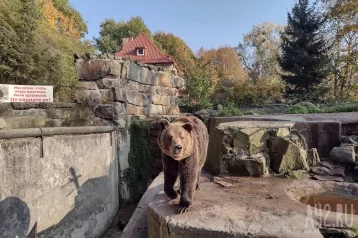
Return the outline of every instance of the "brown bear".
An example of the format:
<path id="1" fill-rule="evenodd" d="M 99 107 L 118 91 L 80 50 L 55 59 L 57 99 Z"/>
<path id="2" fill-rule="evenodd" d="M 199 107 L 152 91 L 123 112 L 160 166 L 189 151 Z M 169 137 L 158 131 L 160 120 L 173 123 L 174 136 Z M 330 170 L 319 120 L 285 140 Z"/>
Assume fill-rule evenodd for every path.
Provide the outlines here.
<path id="1" fill-rule="evenodd" d="M 192 205 L 195 190 L 199 189 L 199 185 L 200 173 L 206 159 L 209 137 L 207 129 L 203 122 L 195 117 L 192 116 L 188 117 L 182 117 L 177 119 L 172 123 L 165 119 L 159 120 L 162 128 L 160 135 L 158 137 L 158 144 L 161 149 L 164 175 L 164 190 L 169 198 L 174 199 L 178 197 L 178 193 L 174 189 L 174 188 L 178 175 L 180 179 L 180 190 L 181 197 L 180 199 L 178 213 L 186 212 Z"/>

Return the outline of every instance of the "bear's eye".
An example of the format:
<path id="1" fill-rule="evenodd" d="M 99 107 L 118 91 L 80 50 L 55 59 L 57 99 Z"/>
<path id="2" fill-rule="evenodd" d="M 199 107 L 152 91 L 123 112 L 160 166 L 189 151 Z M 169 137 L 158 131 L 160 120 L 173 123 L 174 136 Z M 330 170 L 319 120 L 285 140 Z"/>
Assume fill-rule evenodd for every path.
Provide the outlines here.
<path id="1" fill-rule="evenodd" d="M 169 135 L 168 138 L 170 140 L 174 137 L 171 135 Z"/>

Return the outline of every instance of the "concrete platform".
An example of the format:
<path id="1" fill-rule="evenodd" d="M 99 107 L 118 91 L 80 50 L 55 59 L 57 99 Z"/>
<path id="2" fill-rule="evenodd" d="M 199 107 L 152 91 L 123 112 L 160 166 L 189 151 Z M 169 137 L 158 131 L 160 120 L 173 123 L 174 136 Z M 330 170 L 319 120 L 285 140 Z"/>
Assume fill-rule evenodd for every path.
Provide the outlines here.
<path id="1" fill-rule="evenodd" d="M 145 194 L 130 222 L 125 229 L 122 237 L 151 237 L 155 238 L 180 237 L 196 238 L 217 237 L 270 237 L 311 238 L 324 237 L 319 230 L 326 227 L 344 229 L 358 225 L 358 215 L 344 215 L 330 211 L 325 211 L 299 203 L 300 198 L 308 195 L 333 191 L 337 194 L 349 198 L 356 199 L 358 195 L 358 184 L 312 181 L 314 180 L 295 180 L 274 177 L 264 178 L 239 178 L 229 177 L 220 179 L 225 182 L 220 185 L 206 178 L 202 178 L 201 189 L 195 195 L 194 206 L 186 213 L 179 215 L 175 213 L 179 199 L 171 200 L 163 193 L 163 175 L 160 174 Z"/>
<path id="2" fill-rule="evenodd" d="M 286 114 L 264 115 L 252 115 L 242 116 L 245 118 L 266 118 L 282 120 L 301 122 L 306 121 L 338 121 L 342 123 L 343 124 L 358 123 L 358 112 L 344 112 L 342 113 L 326 113 L 304 114 Z"/>

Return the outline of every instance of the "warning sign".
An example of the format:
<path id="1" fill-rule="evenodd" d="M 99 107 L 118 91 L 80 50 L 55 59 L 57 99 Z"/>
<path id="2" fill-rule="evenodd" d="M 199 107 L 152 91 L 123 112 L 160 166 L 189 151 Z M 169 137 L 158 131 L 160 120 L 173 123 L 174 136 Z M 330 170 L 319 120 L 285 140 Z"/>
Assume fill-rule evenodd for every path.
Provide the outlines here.
<path id="1" fill-rule="evenodd" d="M 12 85 L 0 84 L 0 102 L 53 102 L 53 86 L 48 86 L 26 85 Z"/>

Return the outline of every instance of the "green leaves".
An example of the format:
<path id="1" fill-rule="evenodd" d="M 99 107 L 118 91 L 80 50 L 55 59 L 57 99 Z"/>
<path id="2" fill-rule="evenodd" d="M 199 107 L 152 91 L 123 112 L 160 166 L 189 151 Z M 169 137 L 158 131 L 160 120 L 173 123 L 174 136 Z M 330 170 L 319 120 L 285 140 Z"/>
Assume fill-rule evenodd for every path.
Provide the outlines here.
<path id="1" fill-rule="evenodd" d="M 282 50 L 282 54 L 279 58 L 279 63 L 285 74 L 282 75 L 283 80 L 288 84 L 287 93 L 294 95 L 312 93 L 318 97 L 312 100 L 314 100 L 320 97 L 315 90 L 329 74 L 328 67 L 329 60 L 327 54 L 327 50 L 328 48 L 320 30 L 322 30 L 323 23 L 322 18 L 315 9 L 315 5 L 310 6 L 308 0 L 299 0 L 293 8 L 291 13 L 288 13 L 288 24 L 281 36 L 282 42 L 281 46 Z"/>
<path id="2" fill-rule="evenodd" d="M 100 37 L 94 38 L 97 48 L 103 53 L 108 53 L 113 54 L 117 52 L 118 50 L 122 48 L 122 44 L 123 38 L 131 37 L 135 37 L 143 32 L 150 36 L 151 36 L 151 33 L 140 16 L 136 17 L 132 17 L 128 22 L 123 21 L 117 22 L 113 19 L 107 19 L 101 23 L 100 28 Z"/>
<path id="3" fill-rule="evenodd" d="M 73 53 L 78 53 L 93 52 L 93 48 L 88 42 L 82 41 L 75 35 L 68 34 L 64 34 L 58 29 L 52 27 L 45 16 L 42 14 L 44 5 L 39 4 L 37 0 L 2 0 L 0 3 L 0 83 L 16 84 L 53 85 L 55 90 L 55 96 L 62 90 L 64 86 L 74 86 L 78 80 L 73 60 Z M 78 14 L 68 5 L 62 4 L 68 4 L 67 0 L 57 1 L 57 3 L 63 11 L 70 11 L 65 14 Z M 71 95 L 64 95 L 63 101 L 70 100 Z"/>

